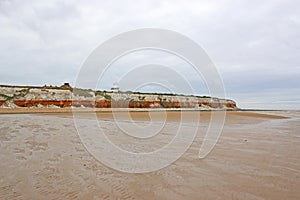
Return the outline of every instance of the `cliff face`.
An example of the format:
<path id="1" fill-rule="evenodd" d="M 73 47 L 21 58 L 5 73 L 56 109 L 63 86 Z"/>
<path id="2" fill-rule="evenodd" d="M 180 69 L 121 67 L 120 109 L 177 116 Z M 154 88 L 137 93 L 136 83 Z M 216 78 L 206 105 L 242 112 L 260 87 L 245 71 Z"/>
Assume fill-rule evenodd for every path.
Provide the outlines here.
<path id="1" fill-rule="evenodd" d="M 80 89 L 62 88 L 32 87 L 22 87 L 0 86 L 0 106 L 3 107 L 72 107 L 70 106 L 79 107 L 85 107 L 108 108 L 112 107 L 117 108 L 193 108 L 201 110 L 216 110 L 220 109 L 233 110 L 237 109 L 236 103 L 231 100 L 206 97 L 201 97 L 180 95 L 164 94 L 128 93 L 119 92 L 117 93 L 100 91 L 96 91 Z"/>

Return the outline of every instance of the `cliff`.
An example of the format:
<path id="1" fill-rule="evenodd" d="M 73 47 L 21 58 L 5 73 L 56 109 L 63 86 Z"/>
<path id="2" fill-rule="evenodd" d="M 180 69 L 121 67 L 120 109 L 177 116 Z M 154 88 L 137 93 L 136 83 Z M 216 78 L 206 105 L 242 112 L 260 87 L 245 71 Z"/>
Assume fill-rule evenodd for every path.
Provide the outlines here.
<path id="1" fill-rule="evenodd" d="M 84 89 L 71 88 L 70 86 L 66 85 L 59 87 L 46 86 L 42 87 L 9 86 L 2 85 L 4 86 L 0 86 L 0 106 L 12 108 L 19 107 L 63 107 L 85 107 L 108 108 L 112 107 L 115 108 L 191 108 L 201 110 L 234 110 L 238 109 L 234 100 L 187 95 L 141 93 L 96 91 Z"/>

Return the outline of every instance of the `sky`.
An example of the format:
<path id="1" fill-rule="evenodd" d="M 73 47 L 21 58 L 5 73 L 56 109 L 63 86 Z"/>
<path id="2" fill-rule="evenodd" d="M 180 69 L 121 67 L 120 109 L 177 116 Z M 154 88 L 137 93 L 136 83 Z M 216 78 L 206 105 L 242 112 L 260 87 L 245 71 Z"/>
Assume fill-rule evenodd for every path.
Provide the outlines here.
<path id="1" fill-rule="evenodd" d="M 199 44 L 206 52 L 215 65 L 223 81 L 226 93 L 226 97 L 235 100 L 240 108 L 281 109 L 300 109 L 300 1 L 282 0 L 258 1 L 210 0 L 204 1 L 200 0 L 180 1 L 173 0 L 131 1 L 85 1 L 81 0 L 69 1 L 65 0 L 37 1 L 30 0 L 26 1 L 0 0 L 0 84 L 21 85 L 60 85 L 65 82 L 69 82 L 74 85 L 81 66 L 95 48 L 112 37 L 124 32 L 142 28 L 156 28 L 172 30 L 186 36 Z M 201 77 L 196 75 L 190 70 L 191 66 L 181 60 L 163 52 L 141 51 L 120 59 L 114 64 L 99 83 L 99 89 L 109 90 L 113 83 L 132 70 L 132 66 L 152 64 L 172 65 L 195 89 L 195 94 L 204 95 L 209 95 L 209 91 L 205 86 L 205 80 Z M 146 74 L 133 72 L 133 79 L 140 80 L 151 77 L 155 79 L 158 73 L 151 71 Z M 147 91 L 168 91 L 156 84 L 138 88 Z M 122 90 L 131 89 L 124 87 L 120 86 Z M 186 93 L 179 89 L 178 93 Z M 176 75 L 171 78 L 176 79 Z"/>

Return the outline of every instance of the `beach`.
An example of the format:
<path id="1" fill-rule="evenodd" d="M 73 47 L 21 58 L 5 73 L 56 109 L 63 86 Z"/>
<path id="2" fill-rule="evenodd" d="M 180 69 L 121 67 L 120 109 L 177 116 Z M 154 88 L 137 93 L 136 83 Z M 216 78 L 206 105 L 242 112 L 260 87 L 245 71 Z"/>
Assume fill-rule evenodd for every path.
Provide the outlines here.
<path id="1" fill-rule="evenodd" d="M 247 199 L 251 200 L 270 199 L 300 199 L 300 111 L 234 111 L 226 112 L 225 125 L 217 143 L 211 152 L 204 159 L 199 159 L 198 153 L 211 119 L 211 112 L 184 111 L 186 117 L 183 124 L 183 130 L 189 131 L 195 115 L 199 116 L 199 121 L 197 134 L 193 142 L 186 152 L 177 160 L 170 165 L 153 172 L 136 174 L 119 172 L 102 163 L 87 151 L 78 134 L 71 109 L 0 109 L 0 116 L 0 199 L 173 199 Z M 163 141 L 172 139 L 182 119 L 182 114 L 179 110 L 152 112 L 128 112 L 132 119 L 128 120 L 127 112 L 116 112 L 117 120 L 125 124 L 136 123 L 141 126 L 146 126 L 151 117 L 155 126 L 165 120 L 164 127 L 161 132 L 163 140 L 156 138 L 150 139 L 141 146 L 135 146 L 130 143 L 115 124 L 114 114 L 109 110 L 98 110 L 95 115 L 102 128 L 114 142 L 127 150 L 139 151 L 140 150 L 151 151 L 164 145 Z M 87 120 L 91 117 L 90 112 L 78 111 L 76 115 L 79 119 Z M 116 155 L 107 155 L 113 158 Z"/>

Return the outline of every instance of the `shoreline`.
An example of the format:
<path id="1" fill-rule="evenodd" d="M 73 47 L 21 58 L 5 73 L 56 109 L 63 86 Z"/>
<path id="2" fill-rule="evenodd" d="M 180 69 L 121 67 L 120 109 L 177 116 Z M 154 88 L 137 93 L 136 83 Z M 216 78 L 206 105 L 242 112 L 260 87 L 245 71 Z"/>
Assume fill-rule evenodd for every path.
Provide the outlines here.
<path id="1" fill-rule="evenodd" d="M 292 111 L 300 111 L 300 110 L 284 109 L 243 109 L 225 110 L 217 109 L 205 110 L 190 108 L 112 108 L 59 108 L 34 108 L 30 107 L 26 108 L 22 108 L 18 107 L 20 108 L 0 108 L 0 114 L 18 114 L 39 113 L 62 113 L 83 112 L 81 113 L 88 112 L 110 112 L 114 111 L 121 112 L 150 112 L 148 111 L 155 112 L 179 112 L 177 111 L 184 112 L 258 112 L 262 111 L 260 112 Z"/>
<path id="2" fill-rule="evenodd" d="M 112 111 L 121 112 L 151 112 L 202 112 L 222 112 L 227 111 L 225 112 L 234 111 L 239 111 L 237 110 L 217 110 L 219 109 L 213 110 L 203 110 L 191 108 L 166 108 L 168 109 L 162 108 L 132 108 L 82 108 L 0 108 L 0 114 L 24 114 L 45 113 L 67 113 L 78 112 L 82 113 L 99 112 L 114 112 Z"/>
<path id="3" fill-rule="evenodd" d="M 136 120 L 149 120 L 149 113 L 157 119 L 161 119 L 161 113 L 166 113 L 168 120 L 171 119 L 171 121 L 180 121 L 182 111 L 188 116 L 192 117 L 198 112 L 201 117 L 207 118 L 207 119 L 211 117 L 212 113 L 221 113 L 225 112 L 226 120 L 227 120 L 233 117 L 249 117 L 253 118 L 276 119 L 285 119 L 290 118 L 283 115 L 279 115 L 276 113 L 258 113 L 266 111 L 273 112 L 269 110 L 227 110 L 207 110 L 185 109 L 154 109 L 132 108 L 119 108 L 115 109 L 107 108 L 98 108 L 94 109 L 88 108 L 0 108 L 0 115 L 19 114 L 35 114 L 42 115 L 73 116 L 73 113 L 76 113 L 76 115 L 87 116 L 92 113 L 96 114 L 97 118 L 110 119 L 115 118 L 113 113 L 118 113 L 123 119 L 128 118 L 125 113 L 129 112 L 131 116 Z"/>

